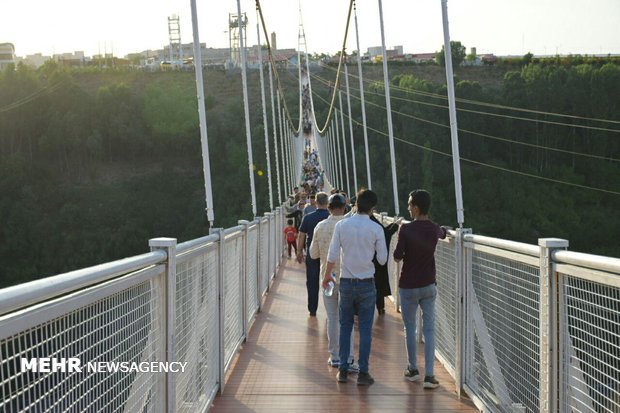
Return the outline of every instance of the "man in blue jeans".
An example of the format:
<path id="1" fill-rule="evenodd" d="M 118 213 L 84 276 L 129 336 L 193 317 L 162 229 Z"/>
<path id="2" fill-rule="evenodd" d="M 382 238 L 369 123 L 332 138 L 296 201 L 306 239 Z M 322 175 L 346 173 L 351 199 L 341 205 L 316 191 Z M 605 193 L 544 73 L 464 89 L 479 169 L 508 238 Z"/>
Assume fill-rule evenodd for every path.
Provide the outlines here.
<path id="1" fill-rule="evenodd" d="M 319 296 L 320 272 L 320 259 L 312 259 L 309 252 L 313 237 L 314 230 L 318 223 L 328 218 L 329 214 L 327 209 L 328 203 L 328 195 L 322 192 L 316 193 L 316 211 L 310 213 L 304 216 L 299 229 L 299 233 L 297 241 L 297 261 L 301 264 L 304 260 L 304 252 L 305 250 L 306 278 L 306 282 L 308 298 L 308 310 L 311 317 L 315 317 L 318 306 Z"/>
<path id="2" fill-rule="evenodd" d="M 399 294 L 401 306 L 401 313 L 404 324 L 408 357 L 408 365 L 404 373 L 405 378 L 410 381 L 416 381 L 421 377 L 417 368 L 416 313 L 419 304 L 423 314 L 423 324 L 425 363 L 425 375 L 423 387 L 427 389 L 434 389 L 440 385 L 434 376 L 435 328 L 435 303 L 437 292 L 434 254 L 438 239 L 446 238 L 446 229 L 437 225 L 429 219 L 428 215 L 431 203 L 431 196 L 426 190 L 417 190 L 410 193 L 408 201 L 408 209 L 413 221 L 401 226 L 398 237 L 398 242 L 394 252 L 395 261 L 404 261 L 399 280 Z"/>
<path id="3" fill-rule="evenodd" d="M 340 297 L 339 301 L 340 341 L 339 357 L 341 362 L 337 376 L 338 383 L 347 383 L 349 357 L 351 333 L 353 328 L 355 307 L 358 311 L 359 337 L 359 372 L 357 385 L 369 385 L 375 382 L 369 371 L 369 358 L 371 350 L 371 334 L 376 298 L 373 257 L 381 264 L 386 264 L 388 254 L 383 231 L 380 226 L 370 220 L 369 216 L 377 203 L 377 195 L 369 190 L 361 190 L 357 195 L 357 213 L 351 217 L 340 221 L 336 224 L 330 245 L 323 277 L 322 286 L 326 288 L 331 276 L 335 263 L 340 261 L 341 272 L 339 289 Z"/>

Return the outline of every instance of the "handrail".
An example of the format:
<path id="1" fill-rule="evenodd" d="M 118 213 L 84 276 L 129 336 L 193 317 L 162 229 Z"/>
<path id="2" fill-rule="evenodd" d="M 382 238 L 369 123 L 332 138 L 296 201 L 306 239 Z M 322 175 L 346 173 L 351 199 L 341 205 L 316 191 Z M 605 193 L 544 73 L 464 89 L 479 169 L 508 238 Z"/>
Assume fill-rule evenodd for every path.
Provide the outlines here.
<path id="1" fill-rule="evenodd" d="M 539 257 L 540 253 L 540 248 L 534 245 L 511 241 L 491 237 L 469 234 L 464 236 L 465 242 L 473 242 L 473 243 L 485 245 L 502 249 L 520 253 L 532 256 Z"/>
<path id="2" fill-rule="evenodd" d="M 160 250 L 90 267 L 53 276 L 5 288 L 0 290 L 0 316 L 37 303 L 74 291 L 82 289 L 143 268 L 163 262 L 167 259 L 167 254 Z"/>
<path id="3" fill-rule="evenodd" d="M 219 241 L 219 234 L 215 233 L 217 234 L 213 234 L 199 238 L 191 240 L 178 244 L 176 250 L 178 254 L 184 253 L 195 248 L 205 245 L 209 243 Z"/>
<path id="4" fill-rule="evenodd" d="M 557 262 L 595 269 L 604 271 L 608 271 L 620 275 L 620 259 L 616 258 L 602 256 L 575 252 L 562 250 L 558 250 L 553 252 L 552 253 L 552 259 Z"/>

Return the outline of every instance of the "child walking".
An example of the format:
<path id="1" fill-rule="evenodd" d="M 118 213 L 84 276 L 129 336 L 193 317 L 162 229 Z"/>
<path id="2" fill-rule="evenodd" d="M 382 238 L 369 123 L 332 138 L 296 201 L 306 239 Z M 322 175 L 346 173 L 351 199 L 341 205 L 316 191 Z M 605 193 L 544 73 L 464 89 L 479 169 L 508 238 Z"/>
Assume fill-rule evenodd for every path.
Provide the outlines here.
<path id="1" fill-rule="evenodd" d="M 291 258 L 291 246 L 295 250 L 295 254 L 297 253 L 296 242 L 297 234 L 297 230 L 292 219 L 287 220 L 287 225 L 284 229 L 285 234 L 288 247 L 288 258 Z"/>

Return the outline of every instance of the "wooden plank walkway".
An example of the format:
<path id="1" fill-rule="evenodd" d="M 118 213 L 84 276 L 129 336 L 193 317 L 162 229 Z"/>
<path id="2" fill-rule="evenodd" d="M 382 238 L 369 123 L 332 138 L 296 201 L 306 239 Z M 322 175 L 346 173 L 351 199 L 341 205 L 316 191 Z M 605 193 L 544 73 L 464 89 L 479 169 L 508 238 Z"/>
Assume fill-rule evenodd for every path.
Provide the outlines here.
<path id="1" fill-rule="evenodd" d="M 402 320 L 389 301 L 386 302 L 386 315 L 375 316 L 370 364 L 370 371 L 376 381 L 372 386 L 356 386 L 356 375 L 351 375 L 348 383 L 340 384 L 334 379 L 338 370 L 327 365 L 326 315 L 321 298 L 317 317 L 309 317 L 306 306 L 305 267 L 292 260 L 285 260 L 250 331 L 248 338 L 227 377 L 224 393 L 215 398 L 211 412 L 323 412 L 340 411 L 365 412 L 478 412 L 468 399 L 457 400 L 453 379 L 436 360 L 435 371 L 441 387 L 433 390 L 424 390 L 421 382 L 412 383 L 404 379 L 403 371 L 406 366 L 406 354 Z M 423 345 L 418 354 L 419 366 L 423 366 Z M 356 354 L 358 337 L 356 328 Z"/>

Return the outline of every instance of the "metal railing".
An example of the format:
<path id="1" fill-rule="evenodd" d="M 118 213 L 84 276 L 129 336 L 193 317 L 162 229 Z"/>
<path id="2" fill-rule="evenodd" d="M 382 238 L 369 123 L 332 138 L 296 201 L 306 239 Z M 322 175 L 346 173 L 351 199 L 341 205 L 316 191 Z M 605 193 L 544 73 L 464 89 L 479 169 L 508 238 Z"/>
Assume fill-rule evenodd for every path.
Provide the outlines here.
<path id="1" fill-rule="evenodd" d="M 202 412 L 207 410 L 218 391 L 224 392 L 224 378 L 260 307 L 263 295 L 277 271 L 284 248 L 281 231 L 284 209 L 277 208 L 263 218 L 177 245 L 175 239 L 163 238 L 149 240 L 150 253 L 0 290 L 0 411 L 13 412 L 99 411 L 114 412 Z M 29 360 L 43 358 L 78 358 L 84 367 L 88 362 L 131 363 L 186 361 L 184 371 L 161 373 L 119 371 L 103 374 L 83 369 L 63 373 L 22 371 L 21 358 Z"/>
<path id="2" fill-rule="evenodd" d="M 240 221 L 238 226 L 177 245 L 174 239 L 152 239 L 150 253 L 0 290 L 0 411 L 50 412 L 55 411 L 175 411 L 186 412 L 207 411 L 218 390 L 223 393 L 225 376 L 259 309 L 284 251 L 284 209 L 279 209 L 252 222 Z M 466 392 L 481 410 L 496 412 L 620 412 L 620 260 L 567 251 L 568 241 L 542 238 L 536 246 L 471 234 L 471 230 L 456 230 L 437 244 L 436 355 L 456 381 L 459 394 Z M 185 371 L 153 374 L 144 372 L 99 374 L 84 370 L 62 374 L 21 371 L 20 359 L 76 357 L 85 362 L 120 362 L 187 361 Z M 393 236 L 388 266 L 394 301 L 397 308 L 399 265 L 393 261 L 392 254 L 398 235 Z M 383 224 L 394 222 L 382 213 Z"/>
<path id="3" fill-rule="evenodd" d="M 537 246 L 470 234 L 468 230 L 451 231 L 450 240 L 439 242 L 436 253 L 438 292 L 436 315 L 436 355 L 456 381 L 459 391 L 465 391 L 481 410 L 495 412 L 620 412 L 620 259 L 565 251 L 569 241 L 554 239 L 540 239 Z"/>

